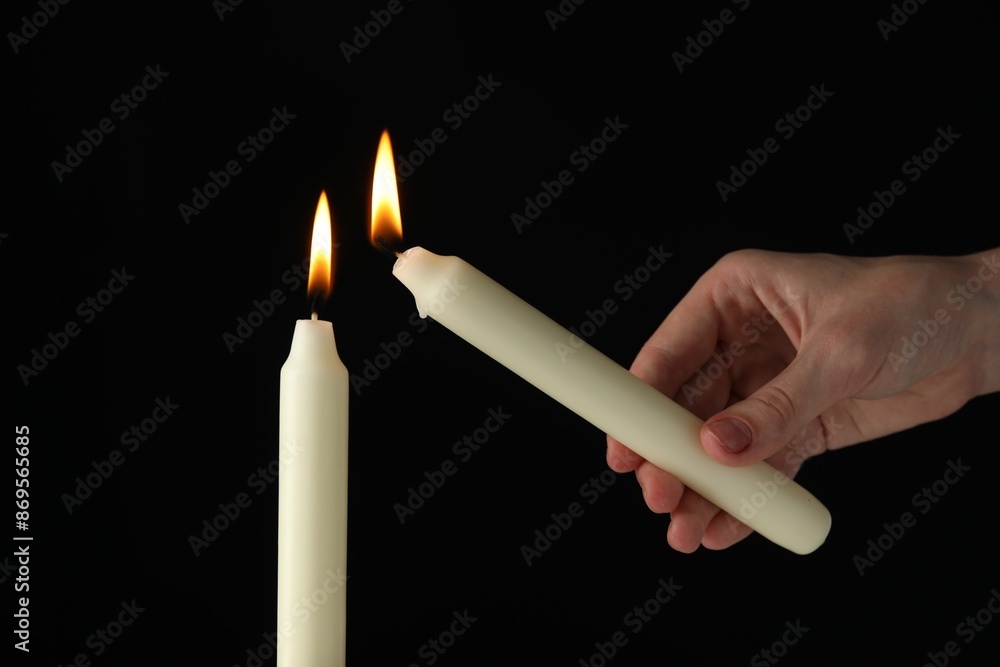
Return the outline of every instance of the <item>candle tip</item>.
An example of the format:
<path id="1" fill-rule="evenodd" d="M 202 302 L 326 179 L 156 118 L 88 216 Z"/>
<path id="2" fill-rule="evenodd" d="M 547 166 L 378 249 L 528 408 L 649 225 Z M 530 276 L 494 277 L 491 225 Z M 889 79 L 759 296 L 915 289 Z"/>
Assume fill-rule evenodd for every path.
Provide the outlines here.
<path id="1" fill-rule="evenodd" d="M 377 235 L 374 240 L 376 248 L 380 250 L 383 253 L 390 257 L 398 257 L 400 253 L 392 248 L 383 235 Z"/>
<path id="2" fill-rule="evenodd" d="M 309 311 L 313 320 L 317 320 L 319 317 L 319 313 L 323 308 L 325 293 L 317 291 L 313 296 Z"/>

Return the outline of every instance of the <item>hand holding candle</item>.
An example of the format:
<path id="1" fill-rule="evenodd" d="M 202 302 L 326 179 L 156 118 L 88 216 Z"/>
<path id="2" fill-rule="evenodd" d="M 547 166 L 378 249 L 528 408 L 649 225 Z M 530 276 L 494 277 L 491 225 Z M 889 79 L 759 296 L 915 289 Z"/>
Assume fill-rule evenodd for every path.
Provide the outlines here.
<path id="1" fill-rule="evenodd" d="M 698 433 L 703 422 L 458 257 L 442 257 L 417 246 L 399 254 L 392 272 L 414 295 L 420 316 L 429 316 L 663 470 L 668 471 L 699 494 L 781 546 L 800 554 L 810 553 L 824 542 L 831 525 L 830 513 L 813 495 L 765 462 L 743 467 L 727 467 L 713 460 L 701 446 Z M 378 152 L 373 183 L 373 240 L 402 237 L 392 156 L 387 133 L 383 133 Z M 764 493 L 766 502 L 752 502 Z"/>

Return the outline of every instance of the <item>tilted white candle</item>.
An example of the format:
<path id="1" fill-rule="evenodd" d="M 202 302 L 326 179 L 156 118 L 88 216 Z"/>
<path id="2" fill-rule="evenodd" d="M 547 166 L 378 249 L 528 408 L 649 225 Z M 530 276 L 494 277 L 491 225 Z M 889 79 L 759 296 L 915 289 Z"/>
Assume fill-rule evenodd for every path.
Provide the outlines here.
<path id="1" fill-rule="evenodd" d="M 432 318 L 661 469 L 670 472 L 687 485 L 770 540 L 800 555 L 812 552 L 825 541 L 831 526 L 831 514 L 813 495 L 765 462 L 745 467 L 727 467 L 713 460 L 700 445 L 699 434 L 702 421 L 457 256 L 440 256 L 416 246 L 399 255 L 392 273 L 413 293 L 420 316 Z"/>
<path id="2" fill-rule="evenodd" d="M 280 372 L 278 578 L 277 630 L 280 638 L 277 650 L 277 667 L 343 667 L 346 659 L 346 597 L 348 441 L 348 372 L 338 356 L 331 322 L 319 320 L 314 312 L 311 320 L 297 320 L 289 355 Z M 320 232 L 319 245 L 326 245 L 327 258 L 317 261 L 317 233 L 314 229 L 313 256 L 310 277 L 312 282 L 314 268 L 329 272 L 330 222 L 327 208 L 325 239 Z M 324 192 L 317 213 L 317 227 L 321 226 L 321 209 L 327 206 Z"/>
<path id="3" fill-rule="evenodd" d="M 745 467 L 727 467 L 713 460 L 701 446 L 699 435 L 702 421 L 461 259 L 452 256 L 442 257 L 417 246 L 398 255 L 392 273 L 413 293 L 421 317 L 428 315 L 603 431 L 611 435 L 661 469 L 671 473 L 689 487 L 775 543 L 801 555 L 812 552 L 824 542 L 831 526 L 831 514 L 813 495 L 765 462 Z M 402 225 L 389 132 L 382 132 L 373 176 L 371 241 L 389 251 L 387 239 L 401 239 Z"/>

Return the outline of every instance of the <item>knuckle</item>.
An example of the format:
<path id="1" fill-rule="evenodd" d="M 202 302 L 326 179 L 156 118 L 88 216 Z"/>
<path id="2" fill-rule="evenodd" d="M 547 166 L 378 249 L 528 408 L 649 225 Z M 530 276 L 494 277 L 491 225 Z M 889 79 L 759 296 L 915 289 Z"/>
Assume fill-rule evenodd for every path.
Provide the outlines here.
<path id="1" fill-rule="evenodd" d="M 780 433 L 787 433 L 797 421 L 797 412 L 795 403 L 790 395 L 778 385 L 768 385 L 759 390 L 750 399 L 760 408 L 766 418 L 777 419 L 777 425 Z"/>

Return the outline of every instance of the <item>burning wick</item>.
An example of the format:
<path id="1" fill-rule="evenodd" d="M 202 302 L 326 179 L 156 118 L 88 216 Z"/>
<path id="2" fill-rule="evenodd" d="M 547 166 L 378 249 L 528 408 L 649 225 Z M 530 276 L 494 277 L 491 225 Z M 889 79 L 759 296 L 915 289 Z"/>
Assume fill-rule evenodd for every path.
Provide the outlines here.
<path id="1" fill-rule="evenodd" d="M 398 251 L 394 251 L 385 240 L 384 236 L 379 235 L 374 238 L 375 245 L 378 249 L 391 257 L 397 258 L 400 254 Z"/>
<path id="2" fill-rule="evenodd" d="M 317 321 L 319 312 L 323 304 L 323 292 L 316 292 L 313 297 L 311 307 L 310 306 L 311 318 Z"/>

